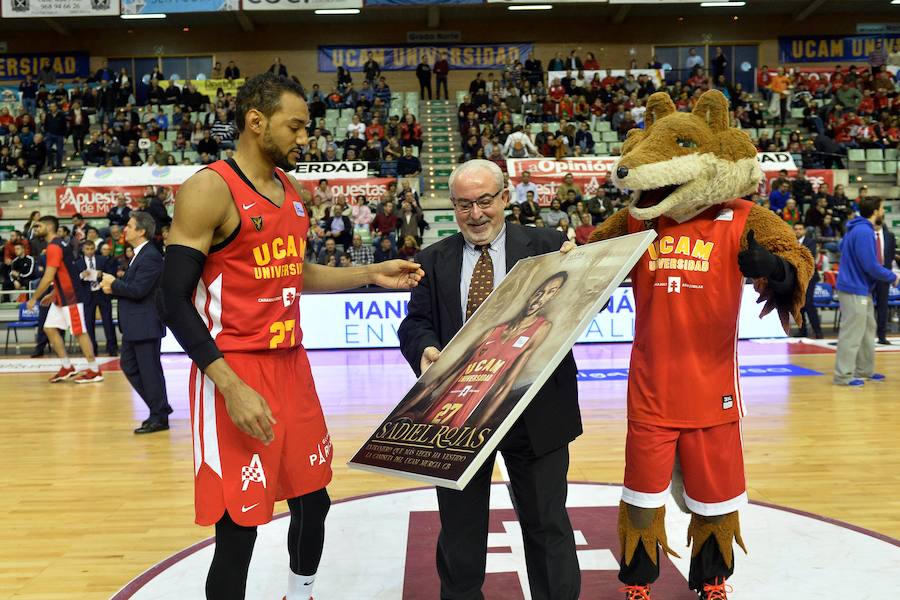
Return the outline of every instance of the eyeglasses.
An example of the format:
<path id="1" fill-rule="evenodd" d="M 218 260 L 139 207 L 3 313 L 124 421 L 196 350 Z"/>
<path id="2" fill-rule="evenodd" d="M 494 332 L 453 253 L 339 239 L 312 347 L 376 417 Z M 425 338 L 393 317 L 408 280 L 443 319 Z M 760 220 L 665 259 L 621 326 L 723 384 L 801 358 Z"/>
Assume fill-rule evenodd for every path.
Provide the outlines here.
<path id="1" fill-rule="evenodd" d="M 485 194 L 475 200 L 456 198 L 450 197 L 451 201 L 458 212 L 465 213 L 471 211 L 472 207 L 477 204 L 478 207 L 483 210 L 491 208 L 495 198 L 503 191 L 503 187 L 493 194 Z"/>

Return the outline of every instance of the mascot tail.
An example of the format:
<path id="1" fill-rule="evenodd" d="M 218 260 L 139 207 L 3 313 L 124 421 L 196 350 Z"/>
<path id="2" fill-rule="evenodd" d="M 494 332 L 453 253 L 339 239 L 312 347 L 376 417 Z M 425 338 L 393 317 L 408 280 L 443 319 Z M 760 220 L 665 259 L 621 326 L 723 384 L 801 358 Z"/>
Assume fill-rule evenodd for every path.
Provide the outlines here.
<path id="1" fill-rule="evenodd" d="M 682 512 L 686 514 L 691 513 L 688 508 L 684 499 L 684 483 L 680 460 L 676 453 L 675 461 L 672 474 L 671 493 L 676 503 Z"/>

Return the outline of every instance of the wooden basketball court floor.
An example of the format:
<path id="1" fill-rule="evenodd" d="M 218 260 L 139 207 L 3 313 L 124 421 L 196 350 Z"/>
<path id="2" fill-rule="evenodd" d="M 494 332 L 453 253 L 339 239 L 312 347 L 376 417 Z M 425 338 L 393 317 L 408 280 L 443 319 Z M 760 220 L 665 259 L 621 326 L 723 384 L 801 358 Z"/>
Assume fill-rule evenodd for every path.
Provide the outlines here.
<path id="1" fill-rule="evenodd" d="M 213 533 L 193 524 L 192 454 L 187 397 L 188 360 L 178 354 L 163 357 L 173 414 L 171 431 L 136 437 L 131 430 L 146 417 L 146 410 L 113 361 L 105 366 L 105 382 L 91 385 L 47 384 L 48 372 L 37 373 L 27 360 L 3 360 L 0 451 L 3 457 L 0 562 L 0 598 L 44 600 L 108 598 L 140 572 Z M 877 352 L 876 369 L 888 376 L 887 382 L 852 390 L 831 385 L 834 351 L 825 344 L 780 342 L 740 342 L 740 359 L 747 372 L 741 383 L 749 413 L 743 426 L 749 494 L 754 499 L 838 519 L 897 539 L 900 533 L 900 351 Z M 335 447 L 334 479 L 328 490 L 334 499 L 419 486 L 415 482 L 349 470 L 346 461 L 414 381 L 410 370 L 396 350 L 310 351 L 315 378 Z M 622 482 L 626 382 L 620 375 L 628 363 L 629 344 L 576 346 L 576 359 L 586 378 L 579 385 L 585 433 L 571 447 L 570 481 Z"/>

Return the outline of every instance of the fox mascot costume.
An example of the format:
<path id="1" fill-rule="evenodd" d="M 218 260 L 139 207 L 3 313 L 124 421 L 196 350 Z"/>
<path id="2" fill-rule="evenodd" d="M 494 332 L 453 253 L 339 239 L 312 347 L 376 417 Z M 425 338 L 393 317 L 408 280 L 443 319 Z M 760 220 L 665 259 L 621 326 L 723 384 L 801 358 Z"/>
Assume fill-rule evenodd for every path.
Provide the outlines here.
<path id="1" fill-rule="evenodd" d="M 729 126 L 728 101 L 717 89 L 702 94 L 691 113 L 678 112 L 667 93 L 655 93 L 648 99 L 644 129 L 629 130 L 613 179 L 620 188 L 634 191 L 631 203 L 595 229 L 591 242 L 654 228 L 659 236 L 631 273 L 637 316 L 628 387 L 628 423 L 624 485 L 618 525 L 622 556 L 619 576 L 628 600 L 650 600 L 650 585 L 659 577 L 659 548 L 670 554 L 664 523 L 666 498 L 672 487 L 673 466 L 679 461 L 684 484 L 683 505 L 692 515 L 687 540 L 693 546 L 688 585 L 704 600 L 727 600 L 725 580 L 734 572 L 733 542 L 744 548 L 737 511 L 747 501 L 740 430 L 744 406 L 738 379 L 737 332 L 745 276 L 753 279 L 764 314 L 776 309 L 787 332 L 790 315 L 800 324 L 807 286 L 814 269 L 813 257 L 797 241 L 789 226 L 770 211 L 739 198 L 757 190 L 761 176 L 756 149 L 747 134 Z"/>

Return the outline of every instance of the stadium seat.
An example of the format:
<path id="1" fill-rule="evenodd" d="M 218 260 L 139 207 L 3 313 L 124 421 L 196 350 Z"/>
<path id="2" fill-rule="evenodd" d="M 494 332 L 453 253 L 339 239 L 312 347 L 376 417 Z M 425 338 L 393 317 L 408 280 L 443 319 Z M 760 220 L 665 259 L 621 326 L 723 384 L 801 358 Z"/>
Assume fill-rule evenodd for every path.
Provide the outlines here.
<path id="1" fill-rule="evenodd" d="M 612 142 L 618 142 L 619 140 L 618 133 L 613 131 L 604 131 L 601 138 L 603 142 L 611 143 Z"/>
<path id="2" fill-rule="evenodd" d="M 596 131 L 600 132 L 611 131 L 611 122 L 604 120 L 598 120 L 594 123 L 596 123 Z"/>
<path id="3" fill-rule="evenodd" d="M 865 151 L 861 149 L 848 149 L 848 158 L 850 161 L 859 162 L 865 161 L 866 159 Z"/>
<path id="4" fill-rule="evenodd" d="M 883 164 L 885 174 L 894 174 L 897 172 L 898 162 L 897 160 L 886 160 Z"/>
<path id="5" fill-rule="evenodd" d="M 866 164 L 866 173 L 873 175 L 881 175 L 885 174 L 884 162 L 880 160 L 867 160 L 865 164 Z"/>
<path id="6" fill-rule="evenodd" d="M 607 155 L 608 151 L 608 145 L 604 142 L 596 142 L 595 144 L 594 153 L 599 156 L 603 156 Z"/>
<path id="7" fill-rule="evenodd" d="M 865 159 L 868 161 L 880 161 L 884 160 L 884 155 L 882 149 L 869 149 L 865 150 Z"/>
<path id="8" fill-rule="evenodd" d="M 884 151 L 884 156 L 885 160 L 889 160 L 896 161 L 900 156 L 900 151 L 896 148 L 886 148 Z"/>

